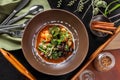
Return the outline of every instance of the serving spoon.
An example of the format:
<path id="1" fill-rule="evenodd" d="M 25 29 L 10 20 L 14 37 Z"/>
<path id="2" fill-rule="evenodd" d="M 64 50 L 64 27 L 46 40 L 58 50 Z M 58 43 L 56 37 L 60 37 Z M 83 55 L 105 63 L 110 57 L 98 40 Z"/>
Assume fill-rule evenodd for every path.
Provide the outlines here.
<path id="1" fill-rule="evenodd" d="M 21 15 L 17 17 L 10 20 L 7 24 L 11 24 L 16 22 L 17 21 L 18 21 L 28 15 L 34 15 L 38 13 L 43 11 L 44 9 L 45 8 L 41 5 L 35 5 L 31 7 L 28 12 Z"/>

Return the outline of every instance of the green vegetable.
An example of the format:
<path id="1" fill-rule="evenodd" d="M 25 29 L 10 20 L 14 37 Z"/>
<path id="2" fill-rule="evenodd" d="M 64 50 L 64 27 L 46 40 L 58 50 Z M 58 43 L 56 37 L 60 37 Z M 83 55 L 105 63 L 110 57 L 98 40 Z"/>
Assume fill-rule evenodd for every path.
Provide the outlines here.
<path id="1" fill-rule="evenodd" d="M 94 0 L 93 6 L 94 5 L 95 5 L 101 0 Z"/>
<path id="2" fill-rule="evenodd" d="M 107 3 L 103 0 L 92 0 L 92 5 L 93 11 L 93 15 L 97 15 L 100 11 L 101 12 L 100 8 L 106 8 L 107 7 Z"/>
<path id="3" fill-rule="evenodd" d="M 96 6 L 97 8 L 100 7 L 106 8 L 107 4 L 105 1 L 98 1 L 97 3 L 96 1 Z"/>
<path id="4" fill-rule="evenodd" d="M 60 39 L 62 42 L 66 40 L 66 36 L 65 32 L 61 32 L 60 35 Z"/>
<path id="5" fill-rule="evenodd" d="M 93 15 L 97 15 L 99 12 L 99 8 L 94 8 L 93 11 Z"/>
<path id="6" fill-rule="evenodd" d="M 111 8 L 108 12 L 109 14 L 115 10 L 120 7 L 120 4 L 115 5 L 112 9 Z"/>
<path id="7" fill-rule="evenodd" d="M 63 32 L 63 30 L 60 34 L 60 40 L 63 42 L 70 38 L 72 38 L 68 32 L 68 31 Z"/>
<path id="8" fill-rule="evenodd" d="M 68 6 L 72 6 L 77 0 L 72 0 L 66 5 Z"/>
<path id="9" fill-rule="evenodd" d="M 60 28 L 58 25 L 53 25 L 53 26 L 49 28 L 49 35 L 51 35 L 51 39 L 50 42 L 47 42 L 43 40 L 42 43 L 41 42 L 38 48 L 44 55 L 44 57 L 51 59 L 56 59 L 61 57 L 62 56 L 63 56 L 64 51 L 68 52 L 70 47 L 67 42 L 70 42 L 67 40 L 72 40 L 72 36 L 71 35 L 67 30 L 67 29 Z"/>
<path id="10" fill-rule="evenodd" d="M 51 33 L 53 37 L 55 37 L 59 34 L 60 30 L 61 29 L 57 26 L 53 26 L 55 27 L 50 28 L 50 33 Z"/>
<path id="11" fill-rule="evenodd" d="M 106 15 L 110 13 L 113 11 L 119 7 L 120 7 L 120 4 L 119 4 L 115 6 L 110 10 L 109 11 L 109 7 L 113 4 L 117 2 L 119 2 L 119 0 L 115 0 L 111 2 L 110 2 L 106 8 L 104 12 L 104 15 L 108 16 Z"/>
<path id="12" fill-rule="evenodd" d="M 61 5 L 63 1 L 61 0 L 59 0 L 57 6 L 58 8 L 62 6 Z"/>
<path id="13" fill-rule="evenodd" d="M 84 8 L 84 0 L 80 0 L 77 7 L 77 8 L 78 9 L 73 12 L 79 11 L 77 12 L 82 12 L 82 11 Z"/>
<path id="14" fill-rule="evenodd" d="M 48 43 L 47 46 L 48 48 L 52 48 L 54 46 L 50 43 Z"/>
<path id="15" fill-rule="evenodd" d="M 59 55 L 55 50 L 52 54 L 52 58 L 55 59 L 59 58 Z"/>
<path id="16" fill-rule="evenodd" d="M 45 53 L 46 53 L 46 50 L 42 47 L 44 46 L 39 46 L 38 49 Z"/>
<path id="17" fill-rule="evenodd" d="M 66 49 L 64 50 L 69 51 L 69 47 L 66 43 L 65 48 Z"/>
<path id="18" fill-rule="evenodd" d="M 84 5 L 90 1 L 91 1 L 91 2 L 87 9 L 84 13 L 84 14 L 82 18 L 82 20 L 92 5 L 93 11 L 92 10 L 93 14 L 93 15 L 97 15 L 100 11 L 101 12 L 99 8 L 106 8 L 107 6 L 107 2 L 104 0 L 79 0 L 77 7 L 77 9 L 73 12 L 82 12 L 84 8 Z M 74 3 L 78 1 L 76 0 L 70 0 L 67 5 L 68 6 L 72 6 L 74 4 L 76 4 Z M 59 0 L 58 2 L 59 8 L 61 6 L 62 0 Z M 58 6 L 57 5 L 57 7 L 58 7 Z"/>
<path id="19" fill-rule="evenodd" d="M 57 53 L 59 57 L 62 56 L 62 52 L 60 51 Z"/>
<path id="20" fill-rule="evenodd" d="M 58 40 L 56 39 L 52 39 L 51 41 L 51 45 L 52 44 L 56 46 L 58 44 Z"/>

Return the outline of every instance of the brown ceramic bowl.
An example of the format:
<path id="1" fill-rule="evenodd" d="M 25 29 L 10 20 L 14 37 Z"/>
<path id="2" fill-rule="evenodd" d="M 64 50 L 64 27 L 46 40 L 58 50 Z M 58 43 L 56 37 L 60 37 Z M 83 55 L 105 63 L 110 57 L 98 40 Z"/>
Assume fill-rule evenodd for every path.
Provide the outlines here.
<path id="1" fill-rule="evenodd" d="M 51 9 L 53 10 L 48 10 L 41 13 L 40 13 L 33 18 L 28 24 L 25 30 L 22 40 L 22 48 L 25 58 L 26 58 L 30 65 L 38 71 L 46 74 L 53 75 L 61 75 L 66 74 L 74 70 L 79 66 L 80 66 L 83 61 L 85 58 L 87 54 L 89 45 L 88 36 L 86 29 L 82 22 L 73 14 L 67 11 L 59 9 Z M 35 45 L 36 37 L 40 30 L 47 24 L 52 24 L 50 23 L 55 24 L 61 24 L 65 26 L 67 28 L 72 32 L 74 39 L 75 49 L 71 56 L 63 62 L 62 63 L 54 64 L 48 64 L 43 60 L 40 58 L 35 48 Z"/>

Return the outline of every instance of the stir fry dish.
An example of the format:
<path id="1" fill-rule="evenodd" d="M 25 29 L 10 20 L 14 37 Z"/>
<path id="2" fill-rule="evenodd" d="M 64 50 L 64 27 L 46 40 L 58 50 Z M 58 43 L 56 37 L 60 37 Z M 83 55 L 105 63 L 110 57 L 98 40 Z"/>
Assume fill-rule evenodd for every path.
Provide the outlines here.
<path id="1" fill-rule="evenodd" d="M 39 54 L 45 61 L 55 63 L 59 63 L 65 60 L 71 55 L 74 50 L 74 42 L 73 44 L 74 40 L 72 34 L 67 28 L 64 28 L 66 27 L 60 24 L 49 24 L 45 26 L 39 33 L 37 37 L 37 39 L 36 48 Z"/>

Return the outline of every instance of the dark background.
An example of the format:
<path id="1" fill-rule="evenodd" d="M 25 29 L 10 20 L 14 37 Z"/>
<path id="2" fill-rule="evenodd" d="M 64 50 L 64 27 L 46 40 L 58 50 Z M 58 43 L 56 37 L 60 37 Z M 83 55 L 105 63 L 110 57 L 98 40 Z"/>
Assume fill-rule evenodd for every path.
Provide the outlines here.
<path id="1" fill-rule="evenodd" d="M 39 72 L 32 68 L 26 60 L 21 49 L 20 50 L 10 51 L 10 53 L 11 53 L 26 67 L 37 79 L 38 80 L 70 80 L 73 76 L 74 75 L 77 73 L 90 56 L 97 48 L 107 40 L 110 36 L 102 38 L 99 38 L 95 36 L 90 32 L 89 27 L 89 23 L 91 19 L 92 15 L 92 9 L 89 10 L 83 20 L 80 18 L 82 18 L 83 14 L 87 8 L 90 3 L 91 0 L 84 6 L 85 8 L 82 13 L 78 12 L 76 12 L 74 13 L 74 10 L 76 10 L 77 4 L 79 2 L 77 2 L 71 7 L 66 6 L 66 4 L 71 0 L 63 0 L 61 7 L 58 9 L 63 9 L 69 11 L 75 14 L 77 17 L 81 19 L 84 24 L 88 32 L 89 40 L 89 49 L 88 54 L 84 62 L 75 70 L 65 75 L 59 76 L 53 76 L 44 74 Z M 0 80 L 26 80 L 26 78 L 15 69 L 0 53 Z M 57 1 L 59 0 L 48 0 L 52 9 L 57 8 L 56 5 L 57 7 Z M 110 16 L 114 15 L 120 12 L 120 9 L 117 9 L 117 10 L 113 12 L 113 13 L 108 16 Z M 109 3 L 110 1 L 114 1 L 112 0 L 105 0 Z M 119 25 L 119 24 L 120 23 L 116 24 Z"/>

